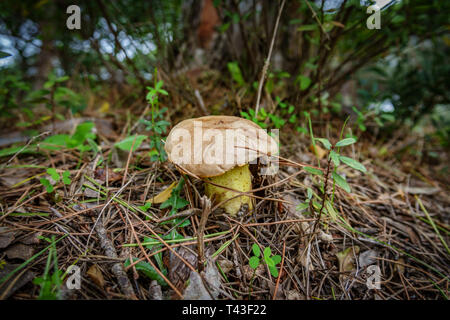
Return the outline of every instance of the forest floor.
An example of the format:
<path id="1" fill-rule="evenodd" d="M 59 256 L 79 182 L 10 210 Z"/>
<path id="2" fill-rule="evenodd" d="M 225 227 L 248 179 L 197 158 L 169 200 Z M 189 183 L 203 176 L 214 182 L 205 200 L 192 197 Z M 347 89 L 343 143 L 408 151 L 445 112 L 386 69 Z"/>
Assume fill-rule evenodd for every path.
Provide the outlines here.
<path id="1" fill-rule="evenodd" d="M 317 165 L 317 159 L 310 149 L 310 139 L 286 127 L 280 132 L 281 156 L 292 161 L 281 161 L 278 175 L 268 180 L 258 180 L 254 212 L 233 218 L 218 211 L 210 213 L 205 226 L 201 226 L 201 216 L 208 207 L 208 201 L 202 200 L 203 182 L 188 176 L 182 177 L 171 163 L 149 161 L 149 145 L 144 143 L 131 154 L 113 147 L 130 128 L 145 135 L 141 125 L 134 126 L 124 110 L 102 114 L 87 112 L 85 116 L 94 121 L 101 150 L 96 154 L 75 148 L 55 150 L 39 149 L 32 153 L 21 153 L 2 158 L 0 169 L 0 299 L 33 299 L 51 297 L 56 293 L 66 299 L 177 299 L 182 298 L 261 299 L 446 299 L 449 294 L 449 266 L 450 204 L 448 170 L 448 152 L 438 149 L 438 159 L 418 158 L 409 151 L 419 147 L 423 138 L 401 129 L 390 139 L 376 142 L 369 133 L 361 134 L 357 143 L 345 150 L 344 155 L 360 160 L 367 169 L 365 174 L 344 166 L 340 174 L 346 176 L 352 192 L 336 188 L 328 190 L 336 211 L 325 210 L 315 231 L 317 215 L 311 216 L 308 209 L 297 211 L 297 206 L 308 199 L 307 188 L 311 188 L 318 200 L 322 196 L 319 178 L 302 169 L 304 164 Z M 274 276 L 263 262 L 254 270 L 249 265 L 255 243 L 262 249 L 270 247 L 272 256 L 277 256 L 278 275 Z M 316 135 L 336 142 L 342 122 L 334 121 L 330 131 L 330 119 L 312 123 Z M 66 285 L 55 291 L 63 274 L 65 282 L 73 273 L 65 274 L 71 265 L 79 267 L 82 288 L 69 290 Z M 201 277 L 197 273 L 198 236 L 203 237 L 202 246 L 206 261 Z M 47 125 L 59 132 L 74 132 L 76 120 Z M 174 216 L 169 204 L 162 207 L 160 203 L 170 199 L 184 203 Z M 172 113 L 170 117 L 173 125 L 189 115 L 188 111 Z M 39 179 L 46 177 L 51 183 L 52 172 L 57 181 L 49 192 Z M 328 164 L 325 157 L 319 162 L 323 169 Z M 4 128 L 8 128 L 7 119 L 3 120 Z M 100 155 L 107 161 L 99 163 Z"/>

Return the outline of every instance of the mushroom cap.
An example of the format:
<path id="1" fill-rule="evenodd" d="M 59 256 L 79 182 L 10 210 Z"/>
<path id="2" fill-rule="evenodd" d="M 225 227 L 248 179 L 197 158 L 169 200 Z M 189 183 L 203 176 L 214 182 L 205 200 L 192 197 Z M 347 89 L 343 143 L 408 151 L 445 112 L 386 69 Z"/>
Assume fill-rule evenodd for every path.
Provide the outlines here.
<path id="1" fill-rule="evenodd" d="M 256 163 L 256 159 L 264 155 L 269 156 L 278 154 L 278 144 L 266 131 L 250 120 L 232 116 L 206 116 L 202 117 L 184 120 L 172 128 L 166 140 L 165 147 L 169 160 L 178 166 L 181 170 L 195 175 L 201 178 L 219 176 L 237 166 L 242 166 L 248 163 Z"/>

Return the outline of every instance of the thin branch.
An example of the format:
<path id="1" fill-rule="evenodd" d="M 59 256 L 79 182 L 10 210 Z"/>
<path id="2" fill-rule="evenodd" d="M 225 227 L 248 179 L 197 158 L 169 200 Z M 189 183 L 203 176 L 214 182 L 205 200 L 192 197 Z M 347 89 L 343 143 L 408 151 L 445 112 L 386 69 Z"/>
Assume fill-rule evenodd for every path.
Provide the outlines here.
<path id="1" fill-rule="evenodd" d="M 257 115 L 259 111 L 260 102 L 262 90 L 263 85 L 267 71 L 271 57 L 274 44 L 277 31 L 281 15 L 283 9 L 285 4 L 285 0 L 283 0 L 280 7 L 275 25 L 270 46 L 268 55 L 266 60 L 265 61 L 262 72 L 258 88 L 257 98 L 255 110 L 255 114 Z"/>

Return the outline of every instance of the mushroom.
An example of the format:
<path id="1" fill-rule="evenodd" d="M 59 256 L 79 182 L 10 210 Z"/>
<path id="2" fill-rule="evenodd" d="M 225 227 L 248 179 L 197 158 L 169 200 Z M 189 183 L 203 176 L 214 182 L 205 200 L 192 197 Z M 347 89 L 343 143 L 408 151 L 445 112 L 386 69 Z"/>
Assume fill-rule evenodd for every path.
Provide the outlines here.
<path id="1" fill-rule="evenodd" d="M 278 153 L 278 143 L 256 124 L 251 121 L 242 118 L 230 116 L 207 116 L 198 118 L 184 120 L 176 125 L 170 132 L 166 140 L 165 147 L 169 161 L 175 164 L 182 173 L 186 173 L 205 180 L 205 192 L 208 197 L 215 199 L 228 214 L 235 216 L 240 211 L 242 206 L 246 205 L 250 211 L 253 207 L 251 198 L 245 195 L 239 196 L 234 190 L 241 192 L 248 192 L 252 190 L 252 177 L 248 164 L 255 163 L 260 156 L 270 156 Z"/>

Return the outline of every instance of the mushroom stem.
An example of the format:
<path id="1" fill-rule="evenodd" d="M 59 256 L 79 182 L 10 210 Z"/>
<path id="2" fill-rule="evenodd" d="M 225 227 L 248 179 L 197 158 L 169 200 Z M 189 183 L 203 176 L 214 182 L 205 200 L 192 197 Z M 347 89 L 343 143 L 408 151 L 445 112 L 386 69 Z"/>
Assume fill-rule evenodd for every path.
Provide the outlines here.
<path id="1" fill-rule="evenodd" d="M 208 178 L 208 180 L 218 185 L 242 192 L 249 192 L 252 188 L 251 178 L 252 178 L 248 163 L 245 165 L 240 167 L 236 167 L 219 176 Z M 226 202 L 221 206 L 226 212 L 232 216 L 236 216 L 242 205 L 247 204 L 250 211 L 252 208 L 252 202 L 250 197 L 246 196 L 241 196 L 232 199 Z M 237 193 L 211 184 L 205 183 L 205 192 L 207 196 L 211 198 L 215 195 L 216 202 L 219 203 L 237 195 Z"/>

